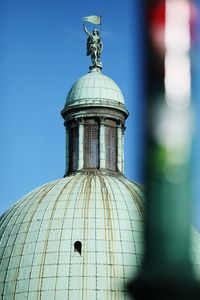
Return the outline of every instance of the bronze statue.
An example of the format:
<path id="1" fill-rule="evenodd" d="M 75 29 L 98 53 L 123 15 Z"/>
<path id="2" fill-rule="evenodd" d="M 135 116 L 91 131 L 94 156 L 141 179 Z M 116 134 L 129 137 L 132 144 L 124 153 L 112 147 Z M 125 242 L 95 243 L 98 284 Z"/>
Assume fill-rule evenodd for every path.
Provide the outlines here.
<path id="1" fill-rule="evenodd" d="M 101 55 L 103 47 L 103 43 L 102 43 L 100 35 L 98 30 L 97 29 L 93 29 L 92 33 L 88 31 L 85 24 L 83 24 L 83 25 L 84 30 L 88 36 L 87 43 L 87 51 L 86 55 L 89 56 L 90 54 L 93 65 L 89 68 L 91 69 L 97 67 L 102 68 L 102 64 L 100 60 Z"/>

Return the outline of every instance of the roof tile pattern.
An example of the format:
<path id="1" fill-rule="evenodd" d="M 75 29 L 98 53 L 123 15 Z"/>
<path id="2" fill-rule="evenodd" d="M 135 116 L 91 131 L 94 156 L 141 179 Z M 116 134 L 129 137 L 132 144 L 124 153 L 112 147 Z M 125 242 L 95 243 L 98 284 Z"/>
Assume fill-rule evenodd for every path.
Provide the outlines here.
<path id="1" fill-rule="evenodd" d="M 89 175 L 77 173 L 71 176 L 51 182 L 34 190 L 25 196 L 6 212 L 0 219 L 0 258 L 1 262 L 0 271 L 0 293 L 3 300 L 18 299 L 24 299 L 33 300 L 37 299 L 54 300 L 66 299 L 70 300 L 79 299 L 110 299 L 128 299 L 125 290 L 126 283 L 136 274 L 141 263 L 143 248 L 142 234 L 143 230 L 144 190 L 142 186 L 127 180 L 123 177 L 106 176 L 99 173 Z M 193 228 L 193 241 L 191 254 L 197 276 L 200 280 L 200 234 Z M 81 251 L 77 251 L 74 245 L 77 241 L 81 243 Z"/>
<path id="2" fill-rule="evenodd" d="M 10 209 L 0 220 L 1 240 L 0 248 L 1 264 L 1 285 L 0 289 L 4 299 L 72 299 L 127 299 L 124 289 L 127 282 L 136 273 L 141 262 L 141 257 L 143 249 L 142 238 L 143 199 L 144 195 L 142 186 L 130 182 L 123 177 L 117 177 L 98 174 L 90 175 L 77 174 L 55 181 L 38 188 L 25 196 Z M 77 241 L 81 242 L 81 254 L 76 250 L 74 245 Z"/>
<path id="3" fill-rule="evenodd" d="M 68 94 L 66 104 L 69 104 L 75 101 L 82 101 L 92 99 L 111 100 L 125 104 L 124 103 L 124 99 L 120 89 L 114 81 L 110 78 L 106 76 L 99 71 L 92 71 L 87 74 L 83 76 L 74 83 Z"/>

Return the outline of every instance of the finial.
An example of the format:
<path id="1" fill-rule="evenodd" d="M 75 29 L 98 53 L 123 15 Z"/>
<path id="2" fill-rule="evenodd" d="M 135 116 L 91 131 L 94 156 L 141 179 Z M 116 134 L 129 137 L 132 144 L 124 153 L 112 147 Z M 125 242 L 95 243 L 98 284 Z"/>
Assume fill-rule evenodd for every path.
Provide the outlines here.
<path id="1" fill-rule="evenodd" d="M 87 50 L 86 55 L 88 56 L 90 55 L 91 56 L 92 64 L 89 68 L 91 70 L 96 68 L 101 69 L 102 69 L 102 64 L 100 60 L 101 55 L 103 47 L 103 44 L 101 38 L 100 33 L 95 27 L 92 32 L 89 32 L 85 24 L 86 23 L 83 23 L 83 27 L 85 32 L 88 36 L 87 41 Z M 99 25 L 100 24 L 101 26 L 101 18 L 98 16 L 87 16 L 89 17 L 84 17 L 83 20 L 84 22 L 88 22 Z"/>

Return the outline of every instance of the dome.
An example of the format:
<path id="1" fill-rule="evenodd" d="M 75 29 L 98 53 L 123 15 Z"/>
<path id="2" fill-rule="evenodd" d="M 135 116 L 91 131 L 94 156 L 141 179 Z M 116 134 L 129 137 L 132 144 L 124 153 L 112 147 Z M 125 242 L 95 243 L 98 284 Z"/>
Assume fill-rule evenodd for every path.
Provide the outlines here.
<path id="1" fill-rule="evenodd" d="M 103 106 L 108 107 L 117 108 L 126 112 L 127 110 L 124 103 L 124 99 L 121 91 L 117 84 L 110 78 L 101 73 L 100 69 L 93 69 L 87 74 L 83 76 L 78 80 L 74 84 L 70 90 L 67 96 L 66 103 L 65 107 L 69 108 L 77 106 L 85 106 L 83 107 L 90 106 Z"/>
<path id="2" fill-rule="evenodd" d="M 113 176 L 103 175 L 98 172 L 88 174 L 78 173 L 74 175 L 45 184 L 26 195 L 5 213 L 0 219 L 1 243 L 0 253 L 1 261 L 0 292 L 4 299 L 59 299 L 128 299 L 124 291 L 126 285 L 132 277 L 136 275 L 141 262 L 143 250 L 142 231 L 143 231 L 144 191 L 142 186 L 127 180 L 122 176 Z M 200 234 L 193 228 L 193 239 L 191 255 L 197 278 L 200 279 Z"/>
<path id="3" fill-rule="evenodd" d="M 125 285 L 137 271 L 140 262 L 143 247 L 141 234 L 142 230 L 143 206 L 143 190 L 142 186 L 127 180 L 122 176 L 115 176 L 103 175 L 98 171 L 91 173 L 80 173 L 48 183 L 36 189 L 25 196 L 5 213 L 0 220 L 1 240 L 0 256 L 2 257 L 1 274 L 1 292 L 5 299 L 111 299 L 127 299 L 124 291 Z"/>

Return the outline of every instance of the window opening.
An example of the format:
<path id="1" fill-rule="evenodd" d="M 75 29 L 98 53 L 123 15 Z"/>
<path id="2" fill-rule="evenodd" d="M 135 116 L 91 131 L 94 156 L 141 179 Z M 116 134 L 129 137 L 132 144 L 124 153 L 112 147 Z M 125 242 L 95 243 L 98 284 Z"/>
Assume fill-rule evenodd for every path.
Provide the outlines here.
<path id="1" fill-rule="evenodd" d="M 73 171 L 77 170 L 78 166 L 78 126 L 77 126 L 70 127 L 68 132 L 69 134 L 69 170 L 72 171 Z"/>
<path id="2" fill-rule="evenodd" d="M 82 243 L 80 241 L 76 241 L 74 244 L 74 252 L 78 252 L 81 256 L 82 248 Z"/>
<path id="3" fill-rule="evenodd" d="M 91 125 L 92 121 L 88 120 L 88 122 L 85 122 L 84 129 L 84 168 L 98 168 L 99 160 L 99 129 L 98 124 L 92 124 Z"/>
<path id="4" fill-rule="evenodd" d="M 111 170 L 116 170 L 117 158 L 117 136 L 116 127 L 106 126 L 105 127 L 105 143 L 106 161 L 106 168 L 110 169 Z"/>

